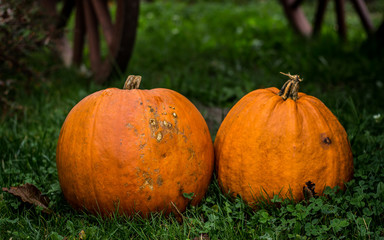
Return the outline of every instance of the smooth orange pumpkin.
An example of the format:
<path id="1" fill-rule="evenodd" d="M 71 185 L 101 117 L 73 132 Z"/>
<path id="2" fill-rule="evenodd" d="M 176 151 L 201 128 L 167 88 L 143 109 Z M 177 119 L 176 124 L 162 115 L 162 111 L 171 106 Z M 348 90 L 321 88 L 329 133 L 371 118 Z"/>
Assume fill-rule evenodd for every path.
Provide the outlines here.
<path id="1" fill-rule="evenodd" d="M 161 211 L 165 214 L 175 211 L 184 211 L 189 203 L 195 205 L 201 201 L 209 185 L 214 166 L 213 145 L 209 131 L 204 119 L 192 103 L 179 93 L 168 89 L 138 90 L 141 77 L 135 76 L 129 76 L 123 90 L 112 88 L 99 91 L 88 96 L 79 102 L 69 113 L 62 127 L 58 141 L 56 158 L 59 179 L 62 191 L 68 202 L 76 209 L 85 209 L 93 213 L 108 215 L 117 211 L 129 215 L 139 212 L 144 218 L 148 213 Z M 192 201 L 188 198 L 193 195 Z"/>
<path id="2" fill-rule="evenodd" d="M 298 93 L 298 87 L 301 80 L 298 75 L 287 74 L 290 78 L 280 91 L 276 88 L 259 89 L 252 92 L 243 97 L 230 111 L 221 124 L 214 143 L 216 163 L 215 167 L 219 184 L 224 193 L 229 193 L 234 196 L 238 194 L 251 205 L 263 199 L 269 199 L 276 195 L 285 198 L 292 198 L 298 201 L 303 199 L 305 193 L 321 195 L 326 186 L 344 188 L 344 183 L 349 181 L 353 175 L 353 158 L 346 132 L 335 116 L 331 112 L 319 99 L 302 93 Z"/>

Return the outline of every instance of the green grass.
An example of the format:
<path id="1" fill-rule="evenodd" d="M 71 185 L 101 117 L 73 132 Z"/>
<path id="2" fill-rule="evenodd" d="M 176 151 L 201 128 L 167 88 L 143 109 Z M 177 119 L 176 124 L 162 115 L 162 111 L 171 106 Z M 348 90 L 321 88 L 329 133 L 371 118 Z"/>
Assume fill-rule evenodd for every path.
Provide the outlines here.
<path id="1" fill-rule="evenodd" d="M 197 1 L 193 4 L 174 1 L 156 1 L 152 3 L 143 3 L 141 7 L 140 23 L 134 53 L 127 71 L 102 86 L 91 83 L 75 69 L 64 69 L 50 53 L 33 54 L 28 60 L 35 70 L 40 72 L 41 79 L 34 79 L 33 84 L 25 86 L 23 79 L 18 79 L 18 89 L 13 92 L 14 102 L 0 120 L 0 187 L 7 187 L 27 183 L 35 184 L 51 199 L 50 206 L 56 214 L 47 215 L 39 209 L 22 203 L 8 193 L 0 193 L 0 239 L 76 239 L 83 229 L 88 239 L 193 239 L 204 234 L 212 239 L 341 239 L 384 239 L 384 101 L 383 52 L 372 48 L 352 12 L 349 22 L 349 41 L 342 44 L 333 30 L 331 20 L 328 21 L 321 37 L 313 40 L 304 40 L 294 34 L 288 24 L 277 1 L 239 1 L 235 3 L 228 1 Z M 142 88 L 166 87 L 178 91 L 194 102 L 207 106 L 229 108 L 244 95 L 254 89 L 273 86 L 280 87 L 286 78 L 278 72 L 290 72 L 305 77 L 300 90 L 319 98 L 333 111 L 348 132 L 354 156 L 355 170 L 354 179 L 348 183 L 346 192 L 328 188 L 323 196 L 299 203 L 273 198 L 273 205 L 262 205 L 255 211 L 246 206 L 240 199 L 230 200 L 220 192 L 216 180 L 212 182 L 206 197 L 198 207 L 188 207 L 181 224 L 173 215 L 167 218 L 158 214 L 153 215 L 147 220 L 136 217 L 120 216 L 107 220 L 72 210 L 65 200 L 60 190 L 55 163 L 55 148 L 61 125 L 71 108 L 84 97 L 97 90 L 111 86 L 121 87 L 127 74 L 139 74 L 143 76 Z M 383 6 L 377 2 L 374 15 L 376 26 L 382 17 Z M 218 125 L 211 128 L 212 137 L 216 132 Z"/>

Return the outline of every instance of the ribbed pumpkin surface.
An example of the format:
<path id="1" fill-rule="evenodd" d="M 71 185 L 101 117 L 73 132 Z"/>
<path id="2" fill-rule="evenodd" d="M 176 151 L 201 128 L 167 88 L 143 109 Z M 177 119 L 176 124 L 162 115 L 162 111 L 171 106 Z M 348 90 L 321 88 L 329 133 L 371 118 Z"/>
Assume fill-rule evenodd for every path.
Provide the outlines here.
<path id="1" fill-rule="evenodd" d="M 269 88 L 254 91 L 245 96 L 233 107 L 224 120 L 216 136 L 215 145 L 216 170 L 219 183 L 224 193 L 229 193 L 235 196 L 239 193 L 250 205 L 264 198 L 271 198 L 275 193 L 283 198 L 292 197 L 297 200 L 302 200 L 307 187 L 306 183 L 311 182 L 315 184 L 315 193 L 321 194 L 326 186 L 337 186 L 344 187 L 344 183 L 349 181 L 353 175 L 353 159 L 346 132 L 337 119 L 321 101 L 314 97 L 299 92 L 297 101 L 290 98 L 285 100 L 280 96 L 278 88 Z"/>
<path id="2" fill-rule="evenodd" d="M 166 89 L 141 90 L 135 89 L 130 90 L 106 89 L 87 96 L 70 111 L 62 127 L 57 147 L 57 166 L 60 184 L 65 197 L 72 206 L 77 209 L 86 209 L 91 212 L 106 215 L 116 211 L 127 214 L 139 212 L 144 216 L 151 212 L 162 211 L 166 214 L 177 209 L 183 212 L 190 200 L 184 197 L 183 193 L 195 193 L 191 204 L 198 204 L 203 197 L 208 187 L 213 169 L 213 147 L 209 131 L 204 119 L 194 105 L 183 96 L 174 91 Z"/>

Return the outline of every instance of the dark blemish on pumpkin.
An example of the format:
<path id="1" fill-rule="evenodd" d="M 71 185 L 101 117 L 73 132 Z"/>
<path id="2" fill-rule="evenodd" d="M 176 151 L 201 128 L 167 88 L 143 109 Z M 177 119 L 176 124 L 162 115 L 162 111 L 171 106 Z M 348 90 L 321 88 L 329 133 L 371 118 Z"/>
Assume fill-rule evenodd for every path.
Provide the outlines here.
<path id="1" fill-rule="evenodd" d="M 156 120 L 154 119 L 150 119 L 149 121 L 150 125 L 155 126 L 157 125 Z"/>
<path id="2" fill-rule="evenodd" d="M 146 171 L 141 170 L 140 168 L 136 168 L 136 175 L 143 180 L 143 182 L 141 186 L 138 188 L 141 190 L 145 188 L 145 187 L 149 187 L 150 190 L 153 190 L 153 181 L 150 174 Z"/>
<path id="3" fill-rule="evenodd" d="M 146 143 L 142 143 L 144 144 L 140 144 L 139 147 L 141 149 L 143 149 L 146 145 Z"/>
<path id="4" fill-rule="evenodd" d="M 143 105 L 143 102 L 140 102 L 140 105 Z"/>
<path id="5" fill-rule="evenodd" d="M 330 141 L 329 137 L 327 137 L 324 139 L 323 140 L 324 143 L 329 145 L 330 143 L 331 145 L 331 139 Z"/>
<path id="6" fill-rule="evenodd" d="M 149 122 L 152 135 L 153 138 L 157 138 L 156 130 L 157 131 L 159 127 L 158 121 L 157 123 L 156 119 L 150 119 Z"/>
<path id="7" fill-rule="evenodd" d="M 151 196 L 148 196 L 147 201 L 150 201 L 151 200 Z"/>
<path id="8" fill-rule="evenodd" d="M 162 140 L 163 136 L 162 132 L 161 131 L 157 133 L 156 140 L 159 142 Z"/>
<path id="9" fill-rule="evenodd" d="M 140 188 L 140 190 L 146 187 L 147 186 L 151 189 L 149 190 L 153 190 L 153 181 L 151 177 L 150 176 L 149 177 L 147 173 L 143 173 L 143 177 L 145 180 L 143 184 Z"/>
<path id="10" fill-rule="evenodd" d="M 141 170 L 138 166 L 136 169 L 136 176 L 139 177 L 141 172 Z"/>
<path id="11" fill-rule="evenodd" d="M 128 128 L 133 128 L 134 127 L 131 123 L 127 123 L 126 126 Z"/>
<path id="12" fill-rule="evenodd" d="M 162 186 L 163 182 L 163 180 L 160 174 L 157 178 L 157 181 L 156 181 L 158 185 L 158 186 Z"/>
<path id="13" fill-rule="evenodd" d="M 324 133 L 320 134 L 321 141 L 323 144 L 330 145 L 332 142 L 330 138 Z"/>
<path id="14" fill-rule="evenodd" d="M 179 187 L 179 192 L 182 196 L 184 192 L 184 188 L 181 184 Z"/>
<path id="15" fill-rule="evenodd" d="M 177 118 L 177 115 L 174 111 L 172 114 L 174 118 Z"/>
<path id="16" fill-rule="evenodd" d="M 191 148 L 188 148 L 188 151 L 190 155 L 188 159 L 188 160 L 192 160 L 193 159 L 195 155 L 195 151 Z"/>
<path id="17" fill-rule="evenodd" d="M 162 158 L 166 158 L 167 156 L 166 152 L 165 154 L 164 152 L 161 156 Z"/>
<path id="18" fill-rule="evenodd" d="M 153 113 L 155 111 L 151 105 L 146 106 L 151 110 L 149 111 Z"/>
<path id="19" fill-rule="evenodd" d="M 162 127 L 165 128 L 170 128 L 168 129 L 172 128 L 172 124 L 164 120 L 164 121 L 161 122 Z"/>

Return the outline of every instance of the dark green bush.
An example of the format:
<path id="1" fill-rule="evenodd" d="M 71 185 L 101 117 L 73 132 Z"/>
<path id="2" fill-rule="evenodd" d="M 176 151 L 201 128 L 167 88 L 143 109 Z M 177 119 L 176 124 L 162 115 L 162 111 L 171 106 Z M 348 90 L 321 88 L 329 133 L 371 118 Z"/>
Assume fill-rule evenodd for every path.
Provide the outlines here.
<path id="1" fill-rule="evenodd" d="M 0 103 L 3 113 L 9 107 L 14 105 L 13 102 L 15 96 L 15 90 L 25 83 L 29 86 L 34 81 L 41 79 L 40 72 L 34 69 L 29 58 L 38 52 L 44 51 L 49 48 L 48 21 L 52 21 L 52 19 L 48 19 L 40 7 L 39 1 L 25 0 L 0 1 L 0 92 Z"/>

